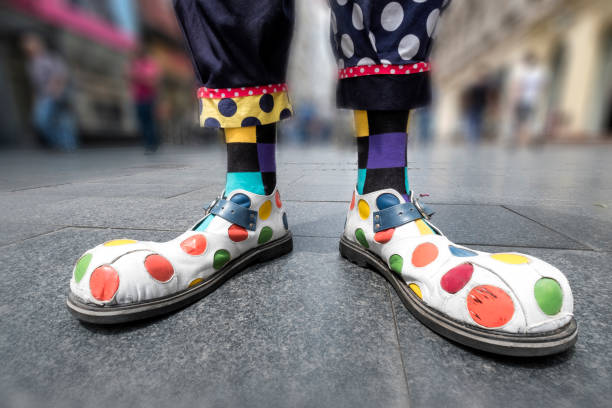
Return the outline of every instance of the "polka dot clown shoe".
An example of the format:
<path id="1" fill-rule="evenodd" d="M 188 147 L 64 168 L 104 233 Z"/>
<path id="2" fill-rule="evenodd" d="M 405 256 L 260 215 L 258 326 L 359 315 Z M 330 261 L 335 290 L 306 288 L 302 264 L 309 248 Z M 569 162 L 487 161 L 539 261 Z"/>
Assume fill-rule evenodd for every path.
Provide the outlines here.
<path id="1" fill-rule="evenodd" d="M 388 189 L 362 195 L 354 193 L 348 214 L 344 233 L 340 242 L 340 253 L 346 258 L 357 264 L 370 267 L 381 273 L 392 285 L 406 306 L 420 321 L 439 334 L 465 345 L 485 351 L 514 356 L 533 356 L 553 354 L 571 347 L 576 341 L 577 327 L 573 314 L 573 296 L 566 277 L 556 268 L 534 257 L 516 253 L 489 253 L 468 249 L 450 242 L 429 220 L 431 212 L 414 198 L 407 202 L 396 190 Z"/>
<path id="2" fill-rule="evenodd" d="M 160 243 L 121 239 L 109 241 L 86 252 L 78 261 L 73 272 L 67 304 L 70 311 L 81 320 L 102 324 L 122 323 L 167 313 L 185 306 L 206 295 L 234 274 L 252 264 L 275 258 L 292 251 L 292 236 L 288 230 L 287 219 L 277 190 L 268 196 L 258 195 L 242 190 L 234 190 L 228 197 L 218 198 L 208 207 L 206 215 L 188 231 L 171 241 Z"/>

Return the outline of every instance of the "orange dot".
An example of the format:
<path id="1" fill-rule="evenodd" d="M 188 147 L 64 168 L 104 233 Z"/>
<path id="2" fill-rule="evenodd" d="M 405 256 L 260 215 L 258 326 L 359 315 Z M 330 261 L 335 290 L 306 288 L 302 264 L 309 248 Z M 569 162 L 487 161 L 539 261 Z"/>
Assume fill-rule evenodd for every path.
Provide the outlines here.
<path id="1" fill-rule="evenodd" d="M 180 246 L 182 250 L 186 253 L 190 255 L 200 255 L 206 250 L 207 244 L 206 238 L 201 234 L 197 234 L 187 238 L 181 242 Z"/>
<path id="2" fill-rule="evenodd" d="M 172 264 L 164 257 L 158 254 L 151 254 L 146 257 L 144 263 L 145 268 L 152 277 L 158 281 L 163 282 L 167 282 L 172 278 L 174 274 L 174 270 Z"/>
<path id="3" fill-rule="evenodd" d="M 489 285 L 481 285 L 472 289 L 467 296 L 467 306 L 473 320 L 478 324 L 485 327 L 492 328 L 501 327 L 511 320 L 514 313 L 514 307 L 513 302 L 509 295 L 503 290 L 495 286 Z"/>
<path id="4" fill-rule="evenodd" d="M 99 301 L 107 301 L 113 298 L 119 286 L 119 277 L 117 271 L 109 265 L 102 265 L 94 270 L 91 275 L 89 284 L 92 296 Z"/>
<path id="5" fill-rule="evenodd" d="M 438 254 L 438 250 L 437 246 L 431 243 L 427 242 L 421 244 L 416 247 L 412 255 L 412 264 L 416 267 L 423 267 L 431 263 L 437 258 Z"/>
<path id="6" fill-rule="evenodd" d="M 355 192 L 353 192 L 352 197 L 352 199 L 350 205 L 350 210 L 353 210 L 355 205 Z"/>
<path id="7" fill-rule="evenodd" d="M 230 239 L 235 242 L 240 242 L 246 240 L 248 237 L 248 231 L 244 228 L 236 224 L 232 224 L 228 229 L 228 234 Z"/>
<path id="8" fill-rule="evenodd" d="M 275 195 L 275 199 L 276 205 L 279 209 L 280 208 L 282 207 L 282 204 L 279 191 L 277 190 Z"/>
<path id="9" fill-rule="evenodd" d="M 389 242 L 391 239 L 395 230 L 395 228 L 390 228 L 377 232 L 374 236 L 374 240 L 379 243 L 383 244 Z"/>

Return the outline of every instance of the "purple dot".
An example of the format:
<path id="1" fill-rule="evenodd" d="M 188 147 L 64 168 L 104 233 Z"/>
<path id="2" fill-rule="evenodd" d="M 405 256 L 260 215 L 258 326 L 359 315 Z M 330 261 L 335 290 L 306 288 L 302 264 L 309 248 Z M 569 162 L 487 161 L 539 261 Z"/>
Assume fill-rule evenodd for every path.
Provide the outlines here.
<path id="1" fill-rule="evenodd" d="M 218 104 L 218 109 L 219 111 L 223 116 L 230 117 L 236 113 L 237 109 L 236 103 L 231 99 L 227 98 L 220 100 Z"/>
<path id="2" fill-rule="evenodd" d="M 220 126 L 220 124 L 218 120 L 214 118 L 208 117 L 204 122 L 204 127 L 213 128 L 219 128 Z"/>
<path id="3" fill-rule="evenodd" d="M 270 94 L 265 94 L 260 97 L 259 103 L 260 107 L 263 111 L 267 113 L 271 112 L 274 106 L 274 100 L 272 95 Z"/>

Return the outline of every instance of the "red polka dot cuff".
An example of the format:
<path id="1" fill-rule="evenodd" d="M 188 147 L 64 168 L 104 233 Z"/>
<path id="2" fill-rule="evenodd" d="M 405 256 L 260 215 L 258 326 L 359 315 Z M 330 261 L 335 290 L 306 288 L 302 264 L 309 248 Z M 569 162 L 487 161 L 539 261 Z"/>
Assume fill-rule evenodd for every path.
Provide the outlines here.
<path id="1" fill-rule="evenodd" d="M 431 67 L 431 64 L 427 62 L 419 62 L 405 65 L 392 65 L 388 64 L 370 65 L 366 65 L 350 67 L 338 70 L 338 75 L 340 79 L 350 78 L 371 75 L 395 75 L 412 74 L 430 71 Z"/>
<path id="2" fill-rule="evenodd" d="M 200 87 L 197 92 L 198 98 L 217 99 L 239 97 L 243 97 L 266 94 L 268 93 L 287 92 L 287 83 L 280 83 L 278 84 L 273 84 L 251 87 L 229 88 L 214 88 Z"/>

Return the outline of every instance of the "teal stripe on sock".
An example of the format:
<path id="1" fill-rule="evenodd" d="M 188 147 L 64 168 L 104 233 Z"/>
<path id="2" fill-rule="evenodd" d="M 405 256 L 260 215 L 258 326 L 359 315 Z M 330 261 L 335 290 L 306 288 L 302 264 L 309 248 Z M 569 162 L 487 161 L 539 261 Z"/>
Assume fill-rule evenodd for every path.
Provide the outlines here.
<path id="1" fill-rule="evenodd" d="M 227 194 L 237 189 L 242 189 L 258 195 L 265 195 L 265 190 L 261 173 L 259 172 L 228 172 L 226 176 L 226 182 L 225 193 Z"/>
<path id="2" fill-rule="evenodd" d="M 408 194 L 410 193 L 410 186 L 408 176 L 408 170 L 407 165 L 404 169 L 405 181 L 405 186 L 407 195 Z"/>
<path id="3" fill-rule="evenodd" d="M 214 217 L 214 215 L 213 214 L 209 214 L 194 230 L 195 231 L 205 231 L 208 226 L 211 222 Z"/>
<path id="4" fill-rule="evenodd" d="M 357 190 L 359 194 L 363 194 L 363 190 L 365 182 L 366 176 L 366 170 L 368 169 L 358 169 L 358 173 Z"/>

